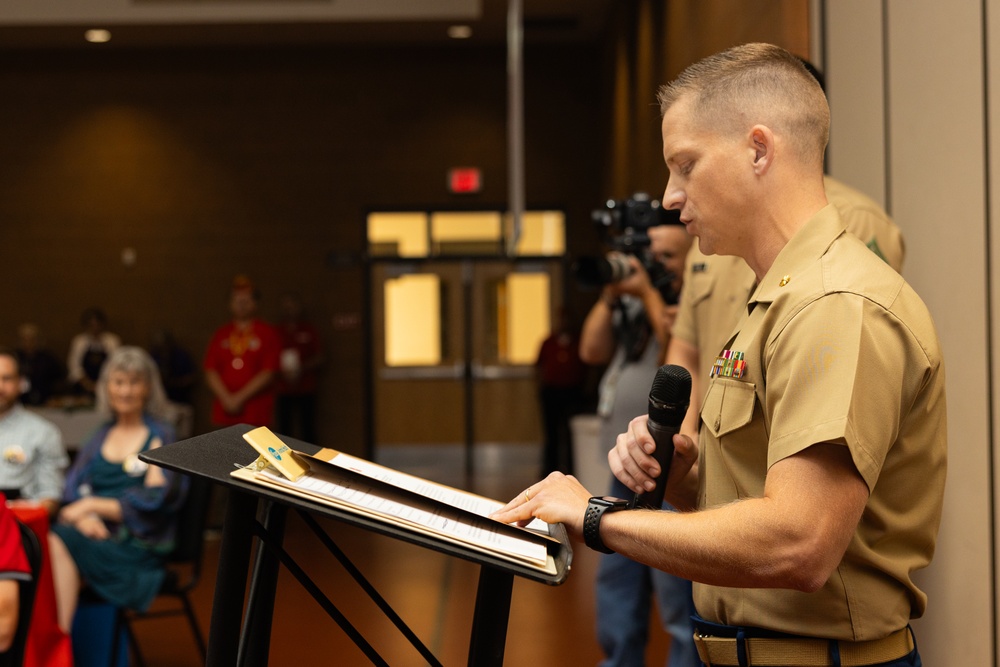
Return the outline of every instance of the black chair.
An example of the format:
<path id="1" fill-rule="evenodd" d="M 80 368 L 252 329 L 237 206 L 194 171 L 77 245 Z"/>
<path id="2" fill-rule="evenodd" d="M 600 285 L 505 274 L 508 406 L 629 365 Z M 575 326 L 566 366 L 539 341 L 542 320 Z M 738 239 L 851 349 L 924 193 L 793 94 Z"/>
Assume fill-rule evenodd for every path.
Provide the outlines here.
<path id="1" fill-rule="evenodd" d="M 182 614 L 186 616 L 204 664 L 207 652 L 205 639 L 199 626 L 189 594 L 199 582 L 208 509 L 211 495 L 212 484 L 206 479 L 192 478 L 187 497 L 179 512 L 177 540 L 173 550 L 167 559 L 167 573 L 157 597 L 174 598 L 180 605 L 176 607 L 144 612 L 138 612 L 122 608 L 118 609 L 112 642 L 111 661 L 112 667 L 119 652 L 119 640 L 123 629 L 136 662 L 140 667 L 144 667 L 145 662 L 132 627 L 134 621 Z"/>
<path id="2" fill-rule="evenodd" d="M 43 552 L 40 542 L 36 534 L 27 526 L 22 523 L 18 522 L 21 534 L 22 542 L 31 572 L 31 579 L 19 581 L 19 597 L 18 622 L 13 642 L 11 646 L 6 652 L 0 653 L 0 667 L 20 667 L 23 663 L 33 609 L 36 595 L 38 578 L 41 570 Z"/>

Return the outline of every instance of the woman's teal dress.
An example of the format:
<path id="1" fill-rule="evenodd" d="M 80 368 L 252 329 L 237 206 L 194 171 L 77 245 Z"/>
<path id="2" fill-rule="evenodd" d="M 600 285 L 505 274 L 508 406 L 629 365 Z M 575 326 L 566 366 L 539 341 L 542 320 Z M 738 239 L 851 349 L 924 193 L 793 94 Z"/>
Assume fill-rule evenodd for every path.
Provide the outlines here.
<path id="1" fill-rule="evenodd" d="M 144 487 L 145 466 L 135 464 L 131 457 L 125 464 L 108 462 L 101 454 L 100 449 L 112 424 L 108 424 L 97 432 L 87 443 L 68 473 L 64 502 L 70 502 L 89 495 L 118 498 L 122 505 L 123 521 L 119 524 L 107 524 L 112 536 L 106 540 L 97 540 L 86 537 L 72 526 L 56 524 L 52 529 L 66 545 L 76 564 L 85 583 L 102 598 L 115 605 L 142 611 L 148 608 L 158 591 L 165 575 L 164 558 L 173 546 L 176 512 L 184 496 L 187 484 L 183 476 L 164 470 L 168 483 L 163 487 Z M 158 436 L 165 444 L 172 439 L 172 430 L 166 425 L 147 418 L 150 434 L 141 451 L 146 451 Z"/>

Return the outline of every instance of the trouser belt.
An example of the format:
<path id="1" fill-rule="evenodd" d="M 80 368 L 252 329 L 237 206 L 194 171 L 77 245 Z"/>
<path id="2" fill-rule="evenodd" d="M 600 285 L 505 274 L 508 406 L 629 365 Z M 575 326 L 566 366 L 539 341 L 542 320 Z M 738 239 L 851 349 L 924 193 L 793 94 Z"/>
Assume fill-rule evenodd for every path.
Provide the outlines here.
<path id="1" fill-rule="evenodd" d="M 906 627 L 882 639 L 852 642 L 813 638 L 771 638 L 755 637 L 742 639 L 711 636 L 695 632 L 694 639 L 700 658 L 708 667 L 719 666 L 740 667 L 738 643 L 742 642 L 745 647 L 745 665 L 755 667 L 811 667 L 839 665 L 843 667 L 855 667 L 878 664 L 899 659 L 913 651 L 915 646 L 910 629 Z M 839 649 L 839 663 L 835 663 L 833 655 Z"/>

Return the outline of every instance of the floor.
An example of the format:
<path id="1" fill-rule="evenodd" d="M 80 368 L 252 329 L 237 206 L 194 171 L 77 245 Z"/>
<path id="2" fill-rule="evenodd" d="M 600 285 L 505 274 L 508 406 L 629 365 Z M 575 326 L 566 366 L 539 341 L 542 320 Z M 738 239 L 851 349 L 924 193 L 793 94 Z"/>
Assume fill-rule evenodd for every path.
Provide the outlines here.
<path id="1" fill-rule="evenodd" d="M 445 667 L 466 664 L 479 568 L 474 564 L 334 522 L 326 522 L 324 528 Z M 571 574 L 563 585 L 555 587 L 515 578 L 505 653 L 505 665 L 596 665 L 602 657 L 594 635 L 593 579 L 598 555 L 582 546 L 575 548 Z M 404 448 L 379 454 L 379 463 L 498 499 L 508 499 L 537 479 L 538 448 L 526 446 L 483 446 L 477 452 L 471 479 L 466 476 L 462 450 L 455 448 Z M 279 667 L 305 665 L 367 665 L 369 661 L 284 567 L 279 575 L 269 664 Z M 427 665 L 425 660 L 387 620 L 325 551 L 297 514 L 289 513 L 285 547 L 322 589 L 391 666 Z M 141 621 L 134 626 L 149 667 L 177 667 L 200 664 L 191 635 L 180 616 Z M 219 541 L 211 538 L 206 545 L 203 580 L 193 595 L 200 624 L 207 634 L 212 604 L 213 575 L 218 565 Z M 647 665 L 664 665 L 669 641 L 658 628 L 654 612 L 651 622 L 651 641 L 647 651 Z"/>

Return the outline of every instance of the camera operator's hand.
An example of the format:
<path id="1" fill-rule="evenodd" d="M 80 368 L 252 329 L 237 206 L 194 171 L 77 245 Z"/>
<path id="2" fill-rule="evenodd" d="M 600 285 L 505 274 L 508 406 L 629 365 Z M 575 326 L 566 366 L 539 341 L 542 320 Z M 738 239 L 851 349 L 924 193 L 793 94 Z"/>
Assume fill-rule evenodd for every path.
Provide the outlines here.
<path id="1" fill-rule="evenodd" d="M 627 293 L 641 300 L 643 304 L 647 318 L 661 346 L 661 350 L 665 351 L 668 344 L 678 309 L 672 305 L 667 305 L 659 289 L 654 286 L 649 274 L 639 258 L 634 256 L 627 256 L 628 261 L 631 271 L 626 277 L 614 284 L 621 293 Z"/>
<path id="2" fill-rule="evenodd" d="M 600 297 L 588 314 L 582 327 L 579 352 L 582 360 L 588 364 L 596 365 L 608 363 L 612 357 L 617 343 L 613 329 L 613 314 L 619 299 L 625 293 L 642 301 L 648 319 L 662 349 L 666 349 L 667 337 L 670 329 L 664 330 L 662 311 L 666 306 L 658 290 L 653 286 L 648 273 L 638 257 L 615 252 L 608 255 L 608 260 L 616 264 L 627 264 L 629 271 L 622 279 L 605 284 Z"/>
<path id="3" fill-rule="evenodd" d="M 620 294 L 629 294 L 638 298 L 645 300 L 648 292 L 655 289 L 652 284 L 649 275 L 640 260 L 635 256 L 628 255 L 624 257 L 631 269 L 630 273 L 618 282 L 614 284 Z"/>

